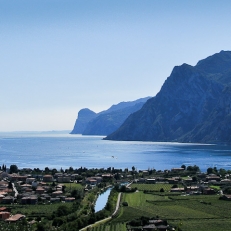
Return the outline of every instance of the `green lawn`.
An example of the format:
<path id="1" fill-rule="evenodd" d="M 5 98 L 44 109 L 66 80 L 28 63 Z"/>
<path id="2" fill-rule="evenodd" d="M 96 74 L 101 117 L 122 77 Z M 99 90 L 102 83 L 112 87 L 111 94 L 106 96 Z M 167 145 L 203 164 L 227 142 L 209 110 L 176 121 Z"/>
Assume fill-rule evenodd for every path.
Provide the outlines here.
<path id="1" fill-rule="evenodd" d="M 221 190 L 221 187 L 219 186 L 211 185 L 210 188 L 212 188 L 216 190 Z"/>
<path id="2" fill-rule="evenodd" d="M 80 190 L 78 189 L 82 189 L 85 187 L 80 184 L 74 183 L 60 183 L 66 186 L 66 190 L 70 191 L 75 189 Z"/>

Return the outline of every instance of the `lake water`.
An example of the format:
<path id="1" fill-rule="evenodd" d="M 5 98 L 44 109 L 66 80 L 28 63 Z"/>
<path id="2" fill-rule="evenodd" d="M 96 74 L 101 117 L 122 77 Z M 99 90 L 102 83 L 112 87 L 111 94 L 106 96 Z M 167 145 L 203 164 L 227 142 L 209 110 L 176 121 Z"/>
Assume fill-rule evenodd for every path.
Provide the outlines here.
<path id="1" fill-rule="evenodd" d="M 45 167 L 54 168 L 58 170 L 62 167 L 63 169 L 71 167 L 76 168 L 82 167 L 93 168 L 105 168 L 112 167 L 122 169 L 127 168 L 131 169 L 133 165 L 139 170 L 144 170 L 150 168 L 154 168 L 158 170 L 170 169 L 174 167 L 179 167 L 183 164 L 187 165 L 198 165 L 203 172 L 209 167 L 213 167 L 231 169 L 231 146 L 208 145 L 200 144 L 190 144 L 151 142 L 144 142 L 110 141 L 102 140 L 103 136 L 86 136 L 65 134 L 47 133 L 0 133 L 0 165 L 5 164 L 8 168 L 11 164 L 15 164 L 20 168 L 28 167 L 44 169 Z"/>

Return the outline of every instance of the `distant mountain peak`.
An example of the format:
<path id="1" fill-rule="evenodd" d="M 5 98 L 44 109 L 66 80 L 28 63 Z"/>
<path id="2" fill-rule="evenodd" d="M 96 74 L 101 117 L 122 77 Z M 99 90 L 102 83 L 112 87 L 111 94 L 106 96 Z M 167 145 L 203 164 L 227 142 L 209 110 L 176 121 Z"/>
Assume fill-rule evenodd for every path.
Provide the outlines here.
<path id="1" fill-rule="evenodd" d="M 97 113 L 97 114 L 89 109 L 81 109 L 78 114 L 78 117 L 75 123 L 74 128 L 71 134 L 96 135 L 107 135 L 116 130 L 124 121 L 131 113 L 133 113 L 141 108 L 146 101 L 152 97 L 146 97 L 133 101 L 123 102 L 113 105 L 108 109 L 104 111 Z"/>
<path id="2" fill-rule="evenodd" d="M 82 134 L 86 127 L 86 124 L 96 116 L 97 114 L 93 111 L 87 108 L 83 108 L 85 109 L 81 109 L 78 113 L 78 117 L 74 126 L 73 131 L 72 129 L 71 134 Z"/>
<path id="3" fill-rule="evenodd" d="M 223 50 L 218 53 L 217 53 L 199 61 L 196 65 L 196 68 L 207 73 L 211 73 L 215 74 L 219 73 L 221 74 L 231 69 L 231 64 L 230 66 L 231 60 L 231 51 L 223 51 Z"/>

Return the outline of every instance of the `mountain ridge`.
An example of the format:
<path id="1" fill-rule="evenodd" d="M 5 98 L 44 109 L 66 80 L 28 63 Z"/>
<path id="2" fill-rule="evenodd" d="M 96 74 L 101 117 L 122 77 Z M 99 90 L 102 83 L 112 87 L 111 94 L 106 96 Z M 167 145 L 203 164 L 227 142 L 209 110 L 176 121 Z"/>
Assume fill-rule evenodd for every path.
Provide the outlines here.
<path id="1" fill-rule="evenodd" d="M 170 75 L 165 81 L 157 95 L 146 102 L 142 108 L 128 117 L 119 129 L 118 129 L 104 139 L 114 140 L 158 141 L 212 143 L 231 142 L 230 135 L 231 130 L 229 124 L 231 122 L 230 109 L 231 102 L 230 98 L 231 66 L 231 51 L 222 51 L 200 61 L 194 66 L 186 64 L 174 67 Z M 217 117 L 220 112 L 223 116 L 218 121 Z M 219 128 L 223 128 L 222 132 L 227 135 L 221 135 Z M 228 106 L 224 107 L 225 102 Z"/>
<path id="2" fill-rule="evenodd" d="M 144 97 L 146 98 L 141 98 L 134 101 L 123 102 L 113 105 L 108 109 L 97 113 L 94 112 L 89 109 L 81 109 L 78 114 L 74 127 L 71 133 L 72 134 L 95 135 L 103 135 L 105 136 L 115 131 L 124 121 L 130 114 L 140 109 L 147 100 L 148 99 L 152 97 Z"/>

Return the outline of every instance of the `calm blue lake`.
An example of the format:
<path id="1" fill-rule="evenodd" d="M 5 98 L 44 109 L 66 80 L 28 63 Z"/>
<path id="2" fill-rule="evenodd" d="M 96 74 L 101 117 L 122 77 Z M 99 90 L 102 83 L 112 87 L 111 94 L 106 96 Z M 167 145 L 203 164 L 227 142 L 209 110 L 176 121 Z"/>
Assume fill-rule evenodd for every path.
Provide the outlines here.
<path id="1" fill-rule="evenodd" d="M 187 165 L 198 165 L 203 172 L 209 167 L 213 167 L 231 169 L 231 146 L 208 145 L 198 144 L 190 144 L 151 142 L 133 142 L 111 141 L 102 140 L 103 136 L 87 136 L 50 133 L 0 133 L 0 165 L 6 164 L 8 168 L 11 164 L 15 164 L 20 168 L 27 167 L 44 169 L 45 167 L 54 168 L 58 170 L 62 167 L 63 169 L 71 167 L 76 168 L 82 167 L 93 168 L 106 168 L 111 167 L 123 169 L 127 168 L 131 169 L 133 165 L 139 170 L 154 168 L 157 170 L 171 169 L 173 167 L 179 167 L 183 164 Z"/>

